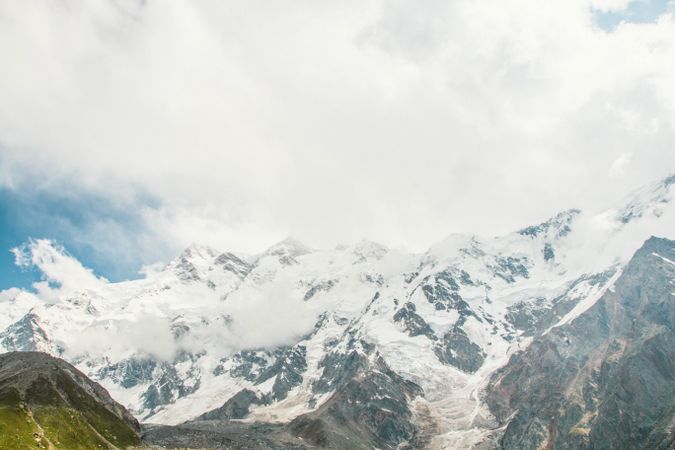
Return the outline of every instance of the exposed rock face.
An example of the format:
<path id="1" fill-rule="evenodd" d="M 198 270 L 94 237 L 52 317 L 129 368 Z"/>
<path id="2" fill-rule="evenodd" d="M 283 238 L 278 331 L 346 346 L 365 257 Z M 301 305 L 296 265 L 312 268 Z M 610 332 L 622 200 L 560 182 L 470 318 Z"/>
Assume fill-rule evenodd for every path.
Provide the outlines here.
<path id="1" fill-rule="evenodd" d="M 478 370 L 484 362 L 486 354 L 479 345 L 472 342 L 461 327 L 455 326 L 452 330 L 446 333 L 434 349 L 435 353 L 442 362 L 456 367 L 461 370 L 467 372 L 472 373 Z"/>
<path id="2" fill-rule="evenodd" d="M 197 420 L 220 420 L 243 419 L 249 414 L 251 405 L 264 404 L 264 400 L 260 399 L 256 393 L 248 389 L 243 389 L 232 397 L 222 406 L 206 413 L 200 416 Z"/>
<path id="3" fill-rule="evenodd" d="M 336 448 L 395 448 L 399 446 L 418 444 L 419 429 L 412 419 L 412 412 L 409 405 L 410 401 L 416 397 L 422 395 L 422 389 L 415 384 L 404 379 L 389 368 L 385 361 L 373 346 L 363 342 L 354 341 L 349 344 L 350 351 L 344 352 L 333 352 L 328 354 L 321 363 L 324 369 L 322 377 L 312 386 L 313 392 L 320 394 L 332 392 L 331 397 L 315 411 L 301 416 L 292 421 L 289 427 L 292 433 L 317 446 Z"/>
<path id="4" fill-rule="evenodd" d="M 126 388 L 131 388 L 141 383 L 152 381 L 154 372 L 158 365 L 156 360 L 149 358 L 130 358 L 120 362 L 106 366 L 99 371 L 98 378 L 108 378 Z"/>
<path id="5" fill-rule="evenodd" d="M 632 448 L 669 449 L 675 445 L 675 306 L 673 299 L 673 281 L 675 277 L 675 241 L 651 238 L 636 253 L 610 291 L 585 312 L 567 323 L 536 339 L 524 352 L 516 354 L 505 367 L 495 374 L 487 391 L 486 400 L 496 417 L 507 424 L 500 446 L 507 449 L 554 448 L 559 449 Z"/>
<path id="6" fill-rule="evenodd" d="M 422 291 L 429 302 L 438 310 L 448 310 L 453 309 L 466 310 L 468 306 L 458 293 L 460 288 L 459 284 L 451 272 L 447 271 L 442 271 L 429 278 L 421 287 Z"/>
<path id="7" fill-rule="evenodd" d="M 302 373 L 307 370 L 306 353 L 306 347 L 301 344 L 293 346 L 284 346 L 270 351 L 260 350 L 255 351 L 251 350 L 238 352 L 230 361 L 229 374 L 234 377 L 242 378 L 256 385 L 260 385 L 274 378 L 270 395 L 266 397 L 266 402 L 273 400 L 281 400 L 285 398 L 290 390 L 302 383 L 303 379 Z M 225 370 L 223 364 L 217 366 L 214 372 L 217 376 Z"/>
<path id="8" fill-rule="evenodd" d="M 528 266 L 529 262 L 526 257 L 521 257 L 507 256 L 505 257 L 500 257 L 496 258 L 495 265 L 490 266 L 496 276 L 500 277 L 508 283 L 515 283 L 517 277 L 529 278 Z"/>
<path id="9" fill-rule="evenodd" d="M 222 267 L 223 270 L 231 272 L 237 275 L 241 279 L 245 278 L 252 269 L 252 265 L 230 252 L 226 252 L 219 255 L 215 260 L 215 265 Z"/>
<path id="10" fill-rule="evenodd" d="M 113 364 L 105 365 L 96 373 L 96 378 L 109 380 L 122 386 L 127 389 L 140 387 L 144 387 L 141 396 L 143 403 L 143 408 L 151 413 L 162 405 L 174 403 L 178 399 L 195 392 L 200 386 L 200 372 L 195 368 L 194 362 L 199 356 L 183 352 L 176 356 L 172 362 L 166 361 L 160 361 L 148 356 L 137 356 L 128 358 Z M 176 367 L 179 363 L 190 367 L 180 375 Z"/>
<path id="11" fill-rule="evenodd" d="M 531 336 L 539 334 L 555 324 L 563 317 L 572 310 L 585 294 L 583 289 L 578 293 L 578 289 L 584 285 L 595 287 L 604 285 L 619 270 L 616 266 L 596 274 L 586 274 L 573 281 L 564 293 L 550 300 L 542 297 L 517 302 L 507 307 L 506 319 L 518 330 L 522 331 L 525 336 Z"/>
<path id="12" fill-rule="evenodd" d="M 24 448 L 37 446 L 44 448 L 123 448 L 139 444 L 140 426 L 130 413 L 112 399 L 105 389 L 90 380 L 82 373 L 66 362 L 43 353 L 33 352 L 15 352 L 0 355 L 0 448 Z"/>
<path id="13" fill-rule="evenodd" d="M 328 280 L 324 280 L 312 285 L 305 294 L 303 298 L 304 301 L 309 301 L 313 297 L 320 292 L 325 292 L 330 290 L 337 282 L 334 280 L 330 279 Z"/>
<path id="14" fill-rule="evenodd" d="M 409 336 L 413 337 L 422 335 L 428 337 L 429 339 L 436 340 L 437 338 L 430 326 L 420 315 L 416 313 L 416 308 L 415 304 L 411 302 L 407 302 L 395 313 L 393 318 L 397 322 L 404 323 L 405 329 Z"/>
<path id="15" fill-rule="evenodd" d="M 360 367 L 351 377 L 337 377 L 332 380 L 342 380 L 343 385 L 337 389 L 330 399 L 314 412 L 298 417 L 291 422 L 290 429 L 294 434 L 317 446 L 333 448 L 396 448 L 402 446 L 416 447 L 423 444 L 418 441 L 419 429 L 413 422 L 409 402 L 423 393 L 420 387 L 402 378 L 386 366 L 381 357 L 375 356 L 374 367 L 355 361 L 362 358 L 351 353 L 346 358 L 346 365 L 352 370 L 356 367 Z"/>
<path id="16" fill-rule="evenodd" d="M 302 383 L 303 379 L 302 373 L 307 369 L 306 354 L 306 349 L 304 345 L 298 345 L 290 348 L 281 355 L 270 368 L 261 374 L 260 383 L 264 382 L 273 377 L 276 377 L 272 389 L 272 395 L 275 400 L 281 400 L 285 398 L 290 390 Z"/>

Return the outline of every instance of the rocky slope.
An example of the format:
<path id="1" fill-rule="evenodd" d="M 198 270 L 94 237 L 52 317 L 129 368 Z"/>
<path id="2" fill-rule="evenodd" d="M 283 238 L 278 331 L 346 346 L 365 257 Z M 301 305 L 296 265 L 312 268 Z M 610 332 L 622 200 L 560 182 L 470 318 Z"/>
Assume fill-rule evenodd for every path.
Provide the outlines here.
<path id="1" fill-rule="evenodd" d="M 675 277 L 675 241 L 651 238 L 637 251 L 611 289 L 583 314 L 535 339 L 525 351 L 513 356 L 507 365 L 492 377 L 486 396 L 488 403 L 498 419 L 507 425 L 501 441 L 502 448 L 511 449 L 555 448 L 560 449 L 669 449 L 675 447 L 674 423 L 675 413 L 675 303 L 673 298 Z"/>
<path id="2" fill-rule="evenodd" d="M 39 352 L 12 352 L 0 356 L 0 448 L 7 449 L 40 448 L 71 449 L 94 448 L 125 448 L 140 444 L 140 428 L 138 423 L 126 409 L 113 400 L 104 388 L 88 379 L 85 375 L 64 361 Z"/>
<path id="3" fill-rule="evenodd" d="M 25 290 L 0 303 L 0 345 L 6 350 L 40 350 L 64 357 L 101 384 L 144 422 L 165 425 L 180 425 L 179 429 L 157 426 L 148 431 L 161 444 L 187 430 L 199 442 L 208 442 L 215 427 L 252 437 L 248 427 L 262 427 L 288 445 L 347 447 L 351 446 L 461 448 L 508 444 L 510 417 L 519 408 L 518 397 L 497 402 L 490 392 L 497 392 L 496 370 L 509 371 L 520 357 L 583 316 L 625 276 L 632 253 L 651 235 L 672 232 L 675 216 L 672 199 L 673 176 L 634 192 L 614 207 L 595 215 L 569 209 L 539 224 L 497 238 L 453 235 L 421 254 L 406 254 L 369 241 L 328 250 L 311 249 L 290 238 L 257 255 L 247 257 L 193 245 L 162 269 L 139 280 L 121 283 L 107 283 L 47 302 Z"/>

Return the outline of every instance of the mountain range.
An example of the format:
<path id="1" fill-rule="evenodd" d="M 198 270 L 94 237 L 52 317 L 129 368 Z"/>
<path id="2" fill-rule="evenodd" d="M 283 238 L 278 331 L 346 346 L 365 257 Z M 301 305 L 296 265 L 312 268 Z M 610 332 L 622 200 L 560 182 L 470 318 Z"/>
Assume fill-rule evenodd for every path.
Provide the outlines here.
<path id="1" fill-rule="evenodd" d="M 499 237 L 452 235 L 419 254 L 405 253 L 368 240 L 323 251 L 289 238 L 254 256 L 192 245 L 164 267 L 137 280 L 97 285 L 47 301 L 24 289 L 0 303 L 0 348 L 5 352 L 44 352 L 63 359 L 104 388 L 144 424 L 146 442 L 165 446 L 267 448 L 495 448 L 518 449 L 673 448 L 675 444 L 675 307 L 675 260 L 673 188 L 674 175 L 641 188 L 602 212 L 563 211 L 545 221 Z"/>

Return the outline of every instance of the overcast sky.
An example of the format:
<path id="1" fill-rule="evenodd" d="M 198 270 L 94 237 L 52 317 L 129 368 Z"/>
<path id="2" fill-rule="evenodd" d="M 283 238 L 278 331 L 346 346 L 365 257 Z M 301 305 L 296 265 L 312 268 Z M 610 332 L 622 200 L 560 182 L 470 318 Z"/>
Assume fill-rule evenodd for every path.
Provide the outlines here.
<path id="1" fill-rule="evenodd" d="M 418 252 L 452 232 L 495 235 L 541 221 L 565 208 L 603 209 L 631 189 L 675 171 L 675 3 L 649 0 L 567 0 L 325 1 L 26 0 L 0 2 L 0 201 L 0 225 L 5 226 L 2 253 L 29 237 L 57 239 L 112 280 L 138 271 L 141 265 L 164 259 L 195 241 L 224 250 L 256 252 L 289 235 L 319 248 L 366 238 Z"/>

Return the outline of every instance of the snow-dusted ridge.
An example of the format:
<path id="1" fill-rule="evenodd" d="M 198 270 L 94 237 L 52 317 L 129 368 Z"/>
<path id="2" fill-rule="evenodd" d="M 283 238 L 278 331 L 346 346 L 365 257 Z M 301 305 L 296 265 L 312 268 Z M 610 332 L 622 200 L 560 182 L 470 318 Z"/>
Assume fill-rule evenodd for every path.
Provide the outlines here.
<path id="1" fill-rule="evenodd" d="M 241 255 L 193 245 L 159 271 L 139 280 L 116 283 L 100 283 L 85 289 L 60 293 L 58 301 L 46 303 L 36 294 L 20 290 L 6 291 L 0 298 L 0 344 L 3 350 L 39 350 L 64 357 L 101 384 L 143 421 L 176 425 L 216 409 L 244 391 L 250 404 L 241 420 L 285 422 L 316 409 L 330 399 L 350 361 L 376 366 L 383 363 L 395 373 L 419 386 L 424 393 L 411 404 L 415 414 L 422 414 L 435 425 L 431 447 L 467 448 L 481 441 L 491 426 L 490 414 L 478 395 L 492 373 L 536 336 L 569 321 L 589 307 L 617 278 L 628 254 L 650 235 L 675 228 L 672 194 L 675 175 L 634 193 L 619 205 L 598 215 L 586 215 L 578 210 L 565 211 L 541 223 L 494 239 L 453 234 L 421 255 L 405 254 L 368 240 L 330 250 L 313 249 L 288 238 L 256 256 Z M 603 264 L 591 264 L 601 252 Z"/>

